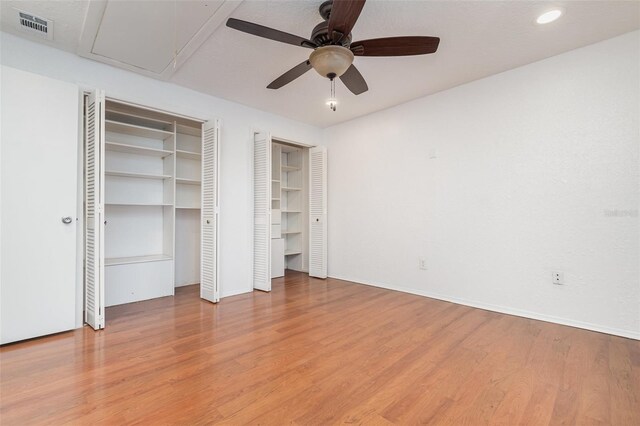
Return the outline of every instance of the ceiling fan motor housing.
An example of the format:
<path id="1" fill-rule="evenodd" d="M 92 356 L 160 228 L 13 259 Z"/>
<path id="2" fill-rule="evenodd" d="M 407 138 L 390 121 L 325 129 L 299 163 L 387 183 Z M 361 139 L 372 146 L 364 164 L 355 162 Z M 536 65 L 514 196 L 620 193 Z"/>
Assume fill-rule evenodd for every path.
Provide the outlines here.
<path id="1" fill-rule="evenodd" d="M 328 21 L 324 21 L 315 26 L 311 34 L 310 40 L 317 44 L 319 46 L 323 46 L 333 44 L 333 38 L 329 37 L 328 30 Z M 352 39 L 351 32 L 348 36 L 344 37 L 340 40 L 339 44 L 345 47 L 349 47 L 351 43 Z"/>

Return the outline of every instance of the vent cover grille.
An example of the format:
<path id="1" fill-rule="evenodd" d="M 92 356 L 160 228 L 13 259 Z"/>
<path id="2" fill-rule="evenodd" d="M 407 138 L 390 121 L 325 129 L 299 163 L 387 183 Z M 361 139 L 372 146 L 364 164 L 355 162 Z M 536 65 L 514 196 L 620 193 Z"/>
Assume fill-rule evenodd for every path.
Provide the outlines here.
<path id="1" fill-rule="evenodd" d="M 45 39 L 52 40 L 53 38 L 53 21 L 48 20 L 31 14 L 20 11 L 18 11 L 18 16 L 19 20 L 20 28 L 33 34 L 36 34 Z"/>

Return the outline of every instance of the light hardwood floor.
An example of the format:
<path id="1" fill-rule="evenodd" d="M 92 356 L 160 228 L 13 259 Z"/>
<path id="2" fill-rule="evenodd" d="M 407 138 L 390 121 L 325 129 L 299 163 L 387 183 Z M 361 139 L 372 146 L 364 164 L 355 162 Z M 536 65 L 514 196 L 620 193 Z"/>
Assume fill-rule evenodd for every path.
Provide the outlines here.
<path id="1" fill-rule="evenodd" d="M 197 285 L 178 289 L 176 296 L 108 308 L 106 330 L 97 333 L 88 328 L 2 347 L 0 351 L 1 371 L 1 425 L 54 424 L 203 424 L 207 423 L 320 425 L 338 423 L 373 424 L 575 424 L 640 425 L 640 342 L 553 324 L 504 315 L 420 297 L 332 279 L 318 280 L 293 272 L 284 279 L 275 280 L 271 294 L 258 292 L 227 298 L 217 306 L 198 300 Z"/>

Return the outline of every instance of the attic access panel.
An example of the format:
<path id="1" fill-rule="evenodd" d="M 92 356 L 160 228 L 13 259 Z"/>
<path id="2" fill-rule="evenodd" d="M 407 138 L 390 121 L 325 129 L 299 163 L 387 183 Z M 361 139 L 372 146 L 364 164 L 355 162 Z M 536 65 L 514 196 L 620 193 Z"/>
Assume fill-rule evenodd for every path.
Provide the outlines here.
<path id="1" fill-rule="evenodd" d="M 162 1 L 158 2 L 109 0 L 105 2 L 90 2 L 79 53 L 83 56 L 153 77 L 168 78 L 226 19 L 240 2 L 226 0 L 196 1 Z M 174 57 L 177 53 L 177 62 L 174 68 Z"/>

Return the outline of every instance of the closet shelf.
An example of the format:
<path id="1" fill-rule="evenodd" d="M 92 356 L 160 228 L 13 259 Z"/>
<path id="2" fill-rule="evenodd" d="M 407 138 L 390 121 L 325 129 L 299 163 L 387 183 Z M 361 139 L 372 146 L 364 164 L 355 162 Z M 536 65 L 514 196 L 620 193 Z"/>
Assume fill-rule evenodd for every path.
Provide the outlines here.
<path id="1" fill-rule="evenodd" d="M 201 153 L 184 150 L 176 150 L 176 153 L 179 158 L 182 158 L 196 160 L 201 160 L 202 157 Z"/>
<path id="2" fill-rule="evenodd" d="M 201 185 L 201 180 L 192 179 L 180 178 L 176 178 L 176 183 L 179 184 L 197 185 Z"/>
<path id="3" fill-rule="evenodd" d="M 281 190 L 284 191 L 300 191 L 303 189 L 301 188 L 286 187 L 282 187 Z"/>
<path id="4" fill-rule="evenodd" d="M 137 256 L 130 257 L 110 258 L 105 258 L 105 266 L 111 266 L 118 265 L 139 263 L 161 261 L 172 260 L 172 256 L 161 254 L 157 255 Z"/>
<path id="5" fill-rule="evenodd" d="M 296 210 L 281 210 L 282 213 L 302 213 L 302 211 Z"/>
<path id="6" fill-rule="evenodd" d="M 282 171 L 286 172 L 299 171 L 302 169 L 299 167 L 294 166 L 282 165 Z"/>
<path id="7" fill-rule="evenodd" d="M 140 126 L 138 125 L 109 120 L 105 120 L 105 127 L 107 131 L 109 131 L 147 138 L 164 140 L 174 135 L 174 132 L 163 130 Z"/>
<path id="8" fill-rule="evenodd" d="M 301 251 L 299 250 L 285 250 L 284 255 L 287 256 L 297 255 L 301 254 Z"/>
<path id="9" fill-rule="evenodd" d="M 173 154 L 173 152 L 168 150 L 158 149 L 133 145 L 114 142 L 105 142 L 105 149 L 108 151 L 112 151 L 140 155 L 144 155 L 164 158 L 168 156 Z"/>
<path id="10" fill-rule="evenodd" d="M 276 179 L 272 179 L 273 184 L 274 183 L 278 183 L 282 181 Z"/>
<path id="11" fill-rule="evenodd" d="M 280 201 L 280 198 L 272 198 L 272 201 Z"/>
<path id="12" fill-rule="evenodd" d="M 154 206 L 173 206 L 173 204 L 169 203 L 138 203 L 118 202 L 106 202 L 105 205 L 122 206 L 137 206 L 141 207 Z"/>
<path id="13" fill-rule="evenodd" d="M 120 106 L 112 105 L 107 104 L 105 112 L 106 118 L 107 120 L 111 120 L 117 122 L 136 125 L 149 128 L 163 130 L 171 132 L 173 122 L 165 119 L 154 118 L 150 117 L 143 113 L 120 109 Z"/>
<path id="14" fill-rule="evenodd" d="M 281 234 L 285 235 L 292 234 L 301 234 L 302 232 L 303 231 L 287 230 L 283 230 L 282 229 Z"/>
<path id="15" fill-rule="evenodd" d="M 202 208 L 199 206 L 177 206 L 174 208 L 179 209 L 188 209 L 195 210 L 199 210 Z"/>
<path id="16" fill-rule="evenodd" d="M 155 179 L 159 179 L 163 180 L 166 179 L 171 178 L 171 175 L 152 174 L 144 173 L 127 172 L 117 171 L 105 171 L 105 176 L 127 177 L 132 178 Z"/>

